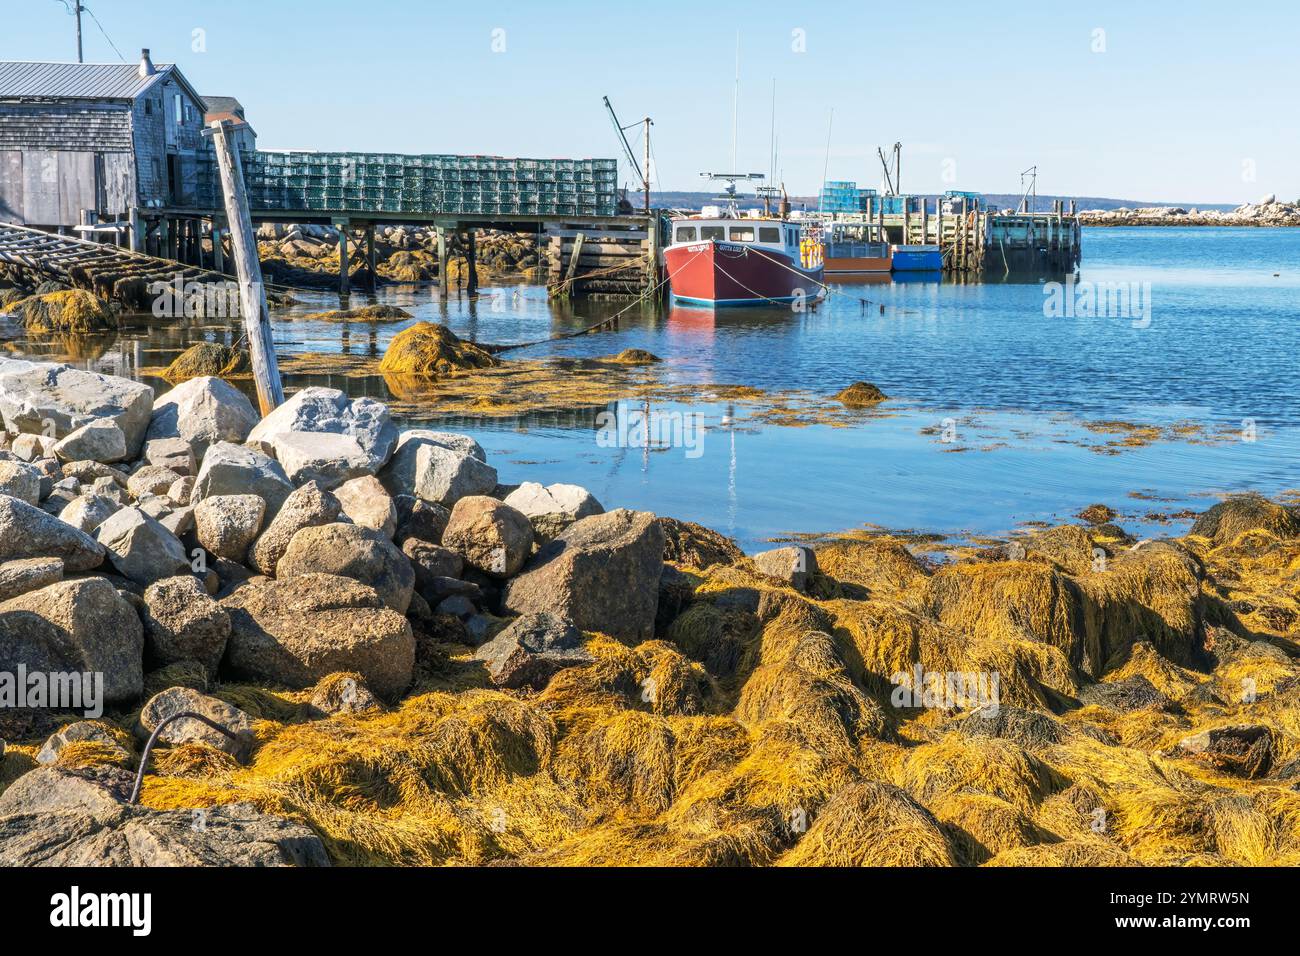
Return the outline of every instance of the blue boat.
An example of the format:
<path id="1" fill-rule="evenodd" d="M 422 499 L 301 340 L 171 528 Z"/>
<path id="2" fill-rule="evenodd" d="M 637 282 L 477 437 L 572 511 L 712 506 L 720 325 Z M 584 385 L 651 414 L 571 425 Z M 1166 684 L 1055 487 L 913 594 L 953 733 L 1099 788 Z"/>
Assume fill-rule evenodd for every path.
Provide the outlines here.
<path id="1" fill-rule="evenodd" d="M 892 245 L 892 271 L 897 272 L 938 272 L 942 270 L 942 255 L 939 245 L 921 245 L 917 244 L 907 245 Z"/>

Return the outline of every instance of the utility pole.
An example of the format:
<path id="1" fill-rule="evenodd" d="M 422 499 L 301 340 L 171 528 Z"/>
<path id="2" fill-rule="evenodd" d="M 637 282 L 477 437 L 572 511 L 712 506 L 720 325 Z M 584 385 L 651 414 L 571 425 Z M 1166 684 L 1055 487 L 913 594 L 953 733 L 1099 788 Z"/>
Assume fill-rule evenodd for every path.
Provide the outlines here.
<path id="1" fill-rule="evenodd" d="M 74 0 L 77 36 L 77 51 L 78 63 L 84 62 L 83 55 L 81 13 L 83 8 L 80 0 Z"/>

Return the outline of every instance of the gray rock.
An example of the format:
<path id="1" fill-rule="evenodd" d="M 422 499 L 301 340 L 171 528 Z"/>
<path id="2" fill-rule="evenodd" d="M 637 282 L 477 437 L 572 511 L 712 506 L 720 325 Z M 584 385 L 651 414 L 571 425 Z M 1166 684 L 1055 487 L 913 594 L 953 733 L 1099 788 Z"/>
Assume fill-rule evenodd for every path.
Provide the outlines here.
<path id="1" fill-rule="evenodd" d="M 199 501 L 193 511 L 198 540 L 201 546 L 216 556 L 244 564 L 248 549 L 261 529 L 267 504 L 255 494 L 209 496 Z"/>
<path id="2" fill-rule="evenodd" d="M 472 495 L 489 495 L 497 486 L 497 471 L 480 458 L 426 437 L 409 438 L 407 432 L 389 464 L 378 476 L 392 496 L 408 494 L 449 508 L 461 498 Z"/>
<path id="3" fill-rule="evenodd" d="M 225 661 L 236 673 L 301 688 L 311 686 L 330 674 L 342 671 L 360 674 L 367 686 L 382 697 L 396 697 L 409 686 L 414 665 L 415 643 L 408 621 L 398 612 L 388 609 L 375 590 L 349 578 L 323 574 L 306 574 L 283 580 L 264 579 L 246 584 L 221 601 L 231 618 L 232 629 Z"/>
<path id="4" fill-rule="evenodd" d="M 372 474 L 372 460 L 351 435 L 303 432 L 282 432 L 275 435 L 272 444 L 276 458 L 284 468 L 291 482 L 298 486 L 312 480 L 331 490 L 355 477 Z"/>
<path id="5" fill-rule="evenodd" d="M 251 753 L 253 743 L 252 720 L 247 713 L 230 704 L 187 687 L 172 687 L 153 696 L 144 706 L 140 715 L 140 725 L 145 737 L 151 734 L 165 721 L 181 712 L 192 712 L 211 719 L 237 735 L 233 739 L 198 720 L 186 717 L 166 725 L 159 735 L 159 740 L 169 744 L 202 743 L 220 750 L 242 761 Z"/>
<path id="6" fill-rule="evenodd" d="M 443 545 L 461 554 L 467 564 L 486 574 L 498 578 L 507 578 L 518 572 L 531 553 L 534 535 L 532 526 L 527 517 L 512 507 L 494 498 L 475 495 L 462 498 L 456 502 L 443 535 Z"/>
<path id="7" fill-rule="evenodd" d="M 131 497 L 138 500 L 148 496 L 162 496 L 182 475 L 166 467 L 154 465 L 146 465 L 133 472 L 128 479 L 127 490 Z"/>
<path id="8" fill-rule="evenodd" d="M 187 380 L 159 397 L 154 404 L 153 416 L 148 426 L 147 439 L 182 438 L 190 444 L 197 459 L 203 459 L 212 444 L 218 442 L 242 443 L 259 420 L 248 398 L 219 377 L 204 376 Z"/>
<path id="9" fill-rule="evenodd" d="M 340 390 L 321 387 L 309 387 L 293 395 L 254 427 L 248 436 L 250 440 L 276 442 L 276 436 L 288 432 L 303 432 L 342 435 L 352 437 L 369 460 L 368 472 L 375 473 L 388 462 L 398 438 L 386 404 L 367 398 L 350 399 Z M 304 480 L 313 480 L 309 474 Z"/>
<path id="10" fill-rule="evenodd" d="M 276 578 L 285 580 L 302 575 L 328 574 L 354 579 L 374 589 L 388 607 L 404 615 L 408 609 L 413 591 L 415 576 L 408 559 L 381 532 L 349 524 L 333 523 L 305 528 L 295 533 L 276 568 Z"/>
<path id="11" fill-rule="evenodd" d="M 444 547 L 414 538 L 407 538 L 402 545 L 402 550 L 410 562 L 415 574 L 415 586 L 417 591 L 428 600 L 435 578 L 459 578 L 464 568 L 464 559 L 456 552 Z"/>
<path id="12" fill-rule="evenodd" d="M 0 797 L 0 866 L 148 866 L 152 867 L 239 866 L 329 866 L 329 859 L 321 840 L 306 825 L 262 813 L 249 804 L 230 804 L 204 809 L 160 811 L 126 805 L 134 775 L 117 767 L 78 768 L 40 767 L 24 775 Z"/>
<path id="13" fill-rule="evenodd" d="M 603 512 L 603 507 L 586 489 L 576 485 L 558 483 L 547 486 L 534 482 L 524 482 L 504 499 L 505 503 L 524 514 L 530 521 L 539 539 L 544 542 L 554 537 L 578 519 Z"/>
<path id="14" fill-rule="evenodd" d="M 58 519 L 88 534 L 92 532 L 101 524 L 123 507 L 120 503 L 102 495 L 92 494 L 84 494 L 73 499 L 59 512 Z"/>
<path id="15" fill-rule="evenodd" d="M 105 549 L 109 561 L 120 574 L 139 585 L 147 586 L 159 580 L 188 572 L 190 568 L 190 561 L 180 541 L 158 521 L 136 508 L 124 507 L 100 524 L 96 530 L 96 538 Z"/>
<path id="16" fill-rule="evenodd" d="M 166 496 L 179 506 L 186 506 L 190 504 L 192 493 L 195 483 L 195 477 L 186 476 L 179 479 L 167 489 Z"/>
<path id="17" fill-rule="evenodd" d="M 439 445 L 474 457 L 486 463 L 487 457 L 481 445 L 470 436 L 458 433 L 428 429 L 415 428 L 406 430 L 400 434 L 397 444 L 398 448 L 409 442 L 427 442 Z"/>
<path id="18" fill-rule="evenodd" d="M 225 652 L 231 629 L 229 617 L 224 608 L 209 596 L 204 586 L 192 575 L 184 574 L 159 581 L 146 589 L 143 598 L 145 609 L 142 615 L 146 646 L 154 661 L 161 664 L 190 660 L 202 663 L 213 676 Z"/>
<path id="19" fill-rule="evenodd" d="M 0 633 L 6 638 L 0 642 L 0 671 L 14 673 L 21 662 L 28 671 L 102 673 L 104 702 L 113 703 L 137 698 L 143 687 L 143 629 L 134 607 L 104 578 L 94 577 L 61 582 L 27 593 L 0 604 Z"/>
<path id="20" fill-rule="evenodd" d="M 1273 756 L 1272 735 L 1268 727 L 1261 725 L 1234 725 L 1215 728 L 1192 735 L 1179 741 L 1176 750 L 1220 772 L 1246 778 L 1264 777 L 1271 765 Z"/>
<path id="21" fill-rule="evenodd" d="M 65 462 L 62 467 L 63 474 L 68 477 L 75 478 L 85 486 L 99 478 L 109 478 L 123 489 L 128 485 L 129 476 L 121 470 L 100 462 L 84 460 L 83 461 Z"/>
<path id="22" fill-rule="evenodd" d="M 273 517 L 294 489 L 279 463 L 249 447 L 223 442 L 218 442 L 210 446 L 204 458 L 191 495 L 191 502 L 196 504 L 206 498 L 222 495 L 254 494 L 262 498 L 266 504 L 266 514 Z"/>
<path id="23" fill-rule="evenodd" d="M 105 551 L 102 545 L 85 533 L 25 502 L 12 497 L 0 495 L 0 561 L 37 557 L 56 557 L 62 560 L 66 572 L 86 571 L 97 567 L 104 561 Z"/>
<path id="24" fill-rule="evenodd" d="M 663 565 L 664 533 L 653 514 L 620 509 L 578 520 L 532 557 L 521 574 L 508 583 L 502 603 L 507 610 L 518 614 L 550 613 L 569 620 L 581 630 L 598 631 L 622 638 L 646 640 L 653 636 L 658 596 L 658 584 Z"/>
<path id="25" fill-rule="evenodd" d="M 32 591 L 40 589 L 63 580 L 64 569 L 62 559 L 39 557 L 37 558 L 20 559 L 0 563 L 0 603 Z"/>
<path id="26" fill-rule="evenodd" d="M 99 419 L 88 423 L 71 432 L 57 442 L 53 449 L 55 456 L 62 461 L 72 461 L 91 460 L 106 463 L 124 461 L 129 455 L 127 436 L 118 423 L 110 419 Z"/>
<path id="27" fill-rule="evenodd" d="M 13 497 L 32 505 L 38 505 L 42 497 L 41 490 L 41 473 L 29 464 L 20 461 L 0 460 L 0 494 Z"/>
<path id="28" fill-rule="evenodd" d="M 397 522 L 395 540 L 399 545 L 412 538 L 433 544 L 439 544 L 450 517 L 449 509 L 439 504 L 428 502 L 410 495 L 398 495 L 393 499 L 397 514 Z"/>
<path id="29" fill-rule="evenodd" d="M 287 498 L 274 518 L 257 538 L 248 554 L 250 565 L 264 575 L 275 575 L 277 565 L 295 534 L 304 528 L 335 523 L 341 514 L 340 502 L 332 493 L 322 489 L 314 483 L 309 483 L 297 489 Z"/>
<path id="30" fill-rule="evenodd" d="M 197 460 L 193 449 L 189 442 L 179 436 L 169 438 L 154 438 L 146 441 L 143 454 L 144 461 L 151 465 L 167 468 L 183 477 L 194 477 L 197 472 Z"/>
<path id="31" fill-rule="evenodd" d="M 369 474 L 345 482 L 333 491 L 344 513 L 354 524 L 379 531 L 391 540 L 396 530 L 397 511 L 394 502 L 378 479 Z"/>
<path id="32" fill-rule="evenodd" d="M 557 671 L 567 667 L 591 663 L 594 659 L 583 645 L 583 634 L 571 622 L 547 613 L 524 615 L 515 620 L 490 641 L 476 649 L 475 658 L 486 663 L 489 676 L 497 686 L 509 688 L 532 687 L 540 690 Z"/>
<path id="33" fill-rule="evenodd" d="M 11 446 L 11 452 L 19 460 L 30 463 L 53 455 L 53 450 L 57 442 L 56 438 L 38 434 L 27 433 L 14 435 Z"/>
<path id="34" fill-rule="evenodd" d="M 802 592 L 806 592 L 818 568 L 815 554 L 812 548 L 800 545 L 796 545 L 773 549 L 755 554 L 752 559 L 757 569 L 763 574 L 776 578 Z"/>
<path id="35" fill-rule="evenodd" d="M 62 438 L 91 421 L 106 419 L 116 423 L 125 436 L 128 456 L 136 454 L 142 445 L 153 407 L 153 390 L 146 384 L 57 364 L 17 361 L 0 361 L 0 416 L 11 431 L 37 434 L 52 426 L 54 438 Z"/>
<path id="36" fill-rule="evenodd" d="M 195 509 L 188 506 L 173 509 L 158 519 L 159 523 L 179 539 L 195 529 Z"/>

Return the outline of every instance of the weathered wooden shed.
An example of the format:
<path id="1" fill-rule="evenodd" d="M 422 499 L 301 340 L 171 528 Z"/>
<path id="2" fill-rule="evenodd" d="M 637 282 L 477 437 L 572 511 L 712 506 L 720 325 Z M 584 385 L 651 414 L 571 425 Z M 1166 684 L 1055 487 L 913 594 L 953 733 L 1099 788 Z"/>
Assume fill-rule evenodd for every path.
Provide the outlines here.
<path id="1" fill-rule="evenodd" d="M 207 106 L 175 65 L 152 63 L 147 48 L 135 64 L 100 64 L 0 61 L 0 219 L 38 227 L 77 228 L 114 228 L 124 237 L 129 225 L 131 245 L 141 248 L 141 217 L 164 221 L 171 215 L 195 214 L 199 151 L 208 148 L 200 137 Z"/>

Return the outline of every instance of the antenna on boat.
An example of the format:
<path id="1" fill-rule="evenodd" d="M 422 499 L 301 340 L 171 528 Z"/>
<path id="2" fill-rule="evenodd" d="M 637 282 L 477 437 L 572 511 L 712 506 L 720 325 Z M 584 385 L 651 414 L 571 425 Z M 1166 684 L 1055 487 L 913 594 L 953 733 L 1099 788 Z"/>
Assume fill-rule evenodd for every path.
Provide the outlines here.
<path id="1" fill-rule="evenodd" d="M 819 214 L 824 215 L 824 201 L 826 190 L 826 181 L 828 173 L 830 148 L 833 125 L 833 106 L 829 112 L 827 141 L 824 162 L 822 187 L 819 196 Z"/>
<path id="2" fill-rule="evenodd" d="M 740 69 L 740 30 L 736 30 L 735 73 L 733 91 L 733 129 L 731 163 L 729 168 L 734 169 L 738 168 L 737 161 L 738 126 L 738 104 Z"/>

